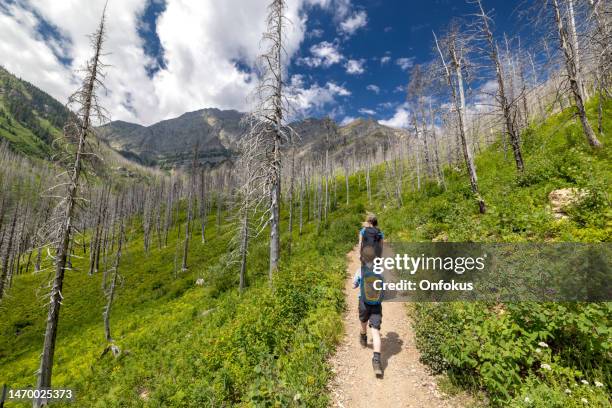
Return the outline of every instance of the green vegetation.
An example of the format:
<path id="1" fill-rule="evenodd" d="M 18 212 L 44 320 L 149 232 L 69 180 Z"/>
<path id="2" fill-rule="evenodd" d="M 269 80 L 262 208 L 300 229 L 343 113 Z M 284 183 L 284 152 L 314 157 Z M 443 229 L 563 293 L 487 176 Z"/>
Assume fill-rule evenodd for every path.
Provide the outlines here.
<path id="1" fill-rule="evenodd" d="M 420 357 L 435 372 L 445 372 L 454 383 L 476 390 L 485 390 L 494 406 L 557 407 L 585 407 L 584 399 L 592 406 L 608 406 L 612 367 L 610 355 L 612 303 L 539 303 L 525 302 L 513 304 L 458 303 L 416 304 L 412 309 Z M 585 143 L 581 128 L 566 111 L 537 126 L 532 126 L 523 137 L 526 162 L 526 173 L 518 178 L 511 157 L 505 158 L 501 144 L 495 145 L 478 156 L 477 162 L 480 186 L 487 203 L 487 214 L 479 215 L 463 173 L 446 170 L 447 191 L 430 184 L 422 192 L 409 194 L 402 209 L 380 209 L 382 224 L 394 239 L 425 241 L 433 239 L 455 241 L 554 241 L 609 242 L 612 230 L 609 186 L 612 180 L 610 137 L 603 138 L 605 148 L 595 152 Z M 568 210 L 570 219 L 554 220 L 548 206 L 548 194 L 553 190 L 567 187 L 583 189 L 588 193 L 579 203 Z M 608 102 L 604 114 L 604 134 L 612 132 L 612 104 Z M 594 118 L 596 113 L 592 102 L 590 113 Z"/>
<path id="2" fill-rule="evenodd" d="M 272 292 L 267 285 L 267 243 L 264 239 L 254 244 L 249 259 L 249 289 L 239 296 L 237 267 L 224 268 L 220 262 L 233 231 L 226 222 L 218 233 L 211 227 L 206 244 L 192 243 L 190 258 L 191 268 L 174 279 L 175 240 L 170 240 L 167 248 L 143 253 L 142 233 L 134 226 L 119 270 L 125 281 L 119 289 L 111 320 L 113 336 L 124 352 L 117 360 L 109 355 L 100 357 L 105 345 L 102 323 L 103 294 L 101 288 L 102 273 L 87 277 L 85 259 L 73 258 L 74 270 L 67 273 L 54 373 L 54 387 L 76 387 L 77 406 L 139 406 L 147 403 L 152 406 L 219 406 L 223 403 L 270 406 L 326 406 L 327 398 L 324 390 L 330 375 L 325 359 L 341 334 L 341 312 L 344 300 L 342 292 L 345 264 L 344 256 L 353 244 L 355 232 L 362 208 L 350 208 L 335 217 L 334 223 L 317 233 L 312 224 L 307 225 L 301 238 L 294 243 L 291 258 L 283 261 Z M 34 385 L 44 326 L 47 273 L 17 275 L 9 296 L 1 305 L 0 382 L 19 388 Z M 201 288 L 194 284 L 197 277 L 205 278 Z"/>
<path id="3" fill-rule="evenodd" d="M 90 407 L 133 406 L 326 406 L 328 399 L 325 389 L 331 374 L 326 359 L 341 335 L 342 290 L 346 264 L 344 255 L 354 245 L 356 228 L 367 207 L 376 212 L 389 240 L 512 241 L 608 241 L 610 237 L 610 137 L 602 137 L 605 147 L 600 151 L 591 150 L 567 111 L 530 130 L 523 136 L 527 172 L 518 178 L 510 154 L 505 157 L 501 143 L 492 146 L 478 156 L 477 163 L 482 192 L 487 204 L 488 214 L 480 215 L 471 194 L 465 172 L 445 169 L 446 189 L 428 183 L 421 191 L 405 193 L 403 208 L 392 208 L 382 188 L 384 165 L 372 171 L 373 185 L 378 187 L 373 206 L 368 206 L 363 172 L 351 176 L 351 205 L 334 207 L 327 224 L 306 223 L 302 237 L 295 232 L 291 258 L 284 258 L 271 291 L 267 282 L 267 235 L 253 242 L 249 257 L 248 290 L 239 295 L 237 267 L 223 267 L 229 239 L 235 232 L 226 221 L 217 232 L 211 217 L 205 245 L 194 239 L 190 248 L 190 269 L 174 277 L 175 252 L 180 251 L 175 227 L 167 248 L 144 254 L 140 222 L 132 223 L 119 273 L 125 278 L 118 292 L 111 319 L 114 340 L 124 352 L 117 358 L 101 354 L 106 344 L 103 336 L 101 273 L 87 277 L 83 252 L 77 245 L 74 270 L 67 272 L 54 372 L 54 386 L 76 388 L 76 406 Z M 445 372 L 454 384 L 486 392 L 494 406 L 584 406 L 583 397 L 593 406 L 607 406 L 610 380 L 610 304 L 560 304 L 526 303 L 512 304 L 452 303 L 414 305 L 412 311 L 421 357 L 435 372 Z M 48 273 L 17 275 L 8 296 L 0 306 L 0 381 L 15 388 L 34 385 L 44 327 Z M 556 222 L 547 207 L 549 191 L 565 187 L 585 188 L 587 196 L 570 211 L 571 218 Z M 607 103 L 605 133 L 610 134 L 612 106 Z M 344 203 L 342 180 L 338 179 L 336 202 Z M 194 283 L 200 276 L 205 281 L 201 288 Z M 287 229 L 285 212 L 283 230 Z"/>
<path id="4" fill-rule="evenodd" d="M 17 78 L 0 66 L 0 139 L 5 139 L 13 149 L 26 155 L 41 158 L 49 158 L 52 150 L 51 145 L 54 139 L 58 137 L 64 124 L 68 118 L 69 112 L 67 108 L 47 94 L 29 83 Z"/>

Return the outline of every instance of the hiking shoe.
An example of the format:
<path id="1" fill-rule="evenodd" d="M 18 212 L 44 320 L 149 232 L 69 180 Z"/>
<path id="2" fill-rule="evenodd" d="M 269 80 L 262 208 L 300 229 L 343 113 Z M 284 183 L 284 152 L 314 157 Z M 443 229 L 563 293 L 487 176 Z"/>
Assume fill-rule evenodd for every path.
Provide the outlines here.
<path id="1" fill-rule="evenodd" d="M 367 334 L 364 334 L 360 333 L 360 343 L 362 347 L 367 347 Z"/>
<path id="2" fill-rule="evenodd" d="M 373 357 L 372 362 L 374 372 L 377 377 L 382 377 L 383 373 L 383 372 L 380 359 L 381 358 Z"/>

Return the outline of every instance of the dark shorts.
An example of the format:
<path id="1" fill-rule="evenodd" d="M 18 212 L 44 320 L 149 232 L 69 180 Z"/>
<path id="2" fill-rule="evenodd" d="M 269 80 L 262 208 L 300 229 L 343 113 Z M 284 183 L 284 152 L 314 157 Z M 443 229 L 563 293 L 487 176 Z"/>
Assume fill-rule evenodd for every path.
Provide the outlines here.
<path id="1" fill-rule="evenodd" d="M 382 304 L 374 305 L 365 304 L 363 300 L 359 299 L 359 319 L 362 323 L 369 321 L 369 327 L 380 330 L 382 321 Z"/>

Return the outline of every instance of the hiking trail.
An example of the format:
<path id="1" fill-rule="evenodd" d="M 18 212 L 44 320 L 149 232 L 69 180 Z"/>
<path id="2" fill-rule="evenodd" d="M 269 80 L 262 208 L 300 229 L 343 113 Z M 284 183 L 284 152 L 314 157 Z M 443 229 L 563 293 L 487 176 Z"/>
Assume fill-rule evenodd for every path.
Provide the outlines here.
<path id="1" fill-rule="evenodd" d="M 368 348 L 363 348 L 359 342 L 360 325 L 358 318 L 358 289 L 352 289 L 352 279 L 356 269 L 360 266 L 358 246 L 348 253 L 348 268 L 345 287 L 347 310 L 344 316 L 345 333 L 343 338 L 331 360 L 335 376 L 330 383 L 331 406 L 343 408 L 376 407 L 392 408 L 431 407 L 457 408 L 464 406 L 454 397 L 450 397 L 439 391 L 434 377 L 428 373 L 425 366 L 419 362 L 419 353 L 416 348 L 414 335 L 404 302 L 383 302 L 381 334 L 381 357 L 384 376 L 380 379 L 375 377 L 372 366 L 372 342 L 370 329 L 368 327 Z"/>

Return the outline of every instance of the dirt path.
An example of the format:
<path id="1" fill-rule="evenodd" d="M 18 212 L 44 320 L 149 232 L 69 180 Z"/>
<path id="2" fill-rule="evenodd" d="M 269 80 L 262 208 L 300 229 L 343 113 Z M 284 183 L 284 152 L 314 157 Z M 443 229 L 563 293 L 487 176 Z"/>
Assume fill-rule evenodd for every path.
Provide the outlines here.
<path id="1" fill-rule="evenodd" d="M 358 290 L 352 289 L 352 278 L 359 265 L 357 246 L 348 254 L 349 260 L 345 290 L 348 308 L 344 320 L 346 332 L 345 336 L 331 360 L 336 375 L 330 386 L 333 407 L 353 408 L 366 407 L 381 407 L 385 408 L 408 407 L 461 407 L 459 403 L 445 396 L 438 390 L 433 377 L 427 373 L 426 369 L 419 361 L 419 354 L 415 347 L 413 330 L 406 312 L 405 304 L 397 302 L 384 302 L 383 307 L 383 315 L 381 331 L 382 341 L 382 362 L 384 373 L 383 379 L 375 378 L 371 363 L 372 353 L 371 335 L 368 328 L 368 348 L 364 349 L 359 343 L 358 297 Z"/>

